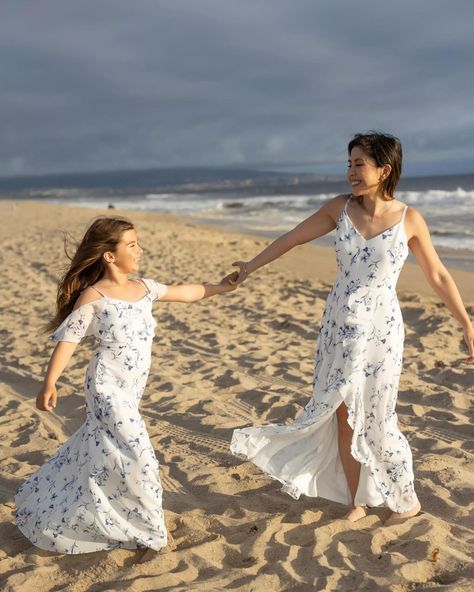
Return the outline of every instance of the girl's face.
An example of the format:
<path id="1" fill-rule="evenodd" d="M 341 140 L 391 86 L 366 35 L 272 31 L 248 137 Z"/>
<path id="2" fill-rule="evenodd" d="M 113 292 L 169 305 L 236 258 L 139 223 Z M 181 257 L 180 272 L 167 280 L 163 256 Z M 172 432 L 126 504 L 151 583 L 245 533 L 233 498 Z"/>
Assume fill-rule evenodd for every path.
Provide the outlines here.
<path id="1" fill-rule="evenodd" d="M 372 193 L 378 189 L 387 172 L 385 167 L 378 167 L 373 159 L 365 154 L 365 153 L 359 146 L 355 146 L 351 152 L 348 161 L 348 168 L 347 177 L 352 189 L 352 194 L 356 196 Z"/>
<path id="2" fill-rule="evenodd" d="M 138 271 L 139 267 L 140 258 L 143 252 L 142 248 L 139 246 L 137 236 L 135 229 L 131 229 L 123 232 L 120 240 L 115 251 L 116 252 L 103 254 L 106 261 L 107 262 L 113 263 L 116 268 L 123 273 L 132 273 Z M 112 260 L 109 262 L 110 254 Z"/>

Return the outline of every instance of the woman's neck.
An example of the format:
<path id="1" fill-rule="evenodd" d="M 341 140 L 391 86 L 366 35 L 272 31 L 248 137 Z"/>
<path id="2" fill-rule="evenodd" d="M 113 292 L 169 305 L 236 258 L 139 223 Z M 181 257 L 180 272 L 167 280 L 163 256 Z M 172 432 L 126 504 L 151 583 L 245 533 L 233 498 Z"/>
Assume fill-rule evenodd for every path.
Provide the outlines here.
<path id="1" fill-rule="evenodd" d="M 360 206 L 372 217 L 378 217 L 384 214 L 392 204 L 394 198 L 392 198 L 389 196 L 378 192 L 371 194 L 366 194 L 361 196 L 357 196 L 357 200 Z"/>

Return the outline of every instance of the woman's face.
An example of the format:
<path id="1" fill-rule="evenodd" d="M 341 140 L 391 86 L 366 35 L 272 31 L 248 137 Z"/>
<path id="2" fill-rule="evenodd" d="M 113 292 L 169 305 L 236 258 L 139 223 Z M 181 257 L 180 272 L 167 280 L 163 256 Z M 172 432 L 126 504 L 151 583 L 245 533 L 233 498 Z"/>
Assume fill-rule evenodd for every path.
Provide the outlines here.
<path id="1" fill-rule="evenodd" d="M 349 155 L 347 177 L 352 189 L 352 194 L 356 196 L 372 193 L 379 189 L 381 181 L 383 180 L 385 167 L 378 167 L 373 159 L 367 155 L 360 146 L 355 146 Z"/>
<path id="2" fill-rule="evenodd" d="M 115 252 L 112 253 L 113 257 L 113 264 L 123 273 L 132 273 L 138 271 L 140 259 L 143 252 L 142 248 L 139 246 L 137 234 L 134 228 L 123 232 L 120 241 L 117 246 Z"/>

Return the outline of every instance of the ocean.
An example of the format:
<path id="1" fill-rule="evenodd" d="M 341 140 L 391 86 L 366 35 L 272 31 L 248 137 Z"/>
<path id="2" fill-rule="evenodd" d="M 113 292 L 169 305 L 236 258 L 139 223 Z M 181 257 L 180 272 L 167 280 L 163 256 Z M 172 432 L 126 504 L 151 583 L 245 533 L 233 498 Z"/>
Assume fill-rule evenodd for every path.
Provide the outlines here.
<path id="1" fill-rule="evenodd" d="M 153 171 L 67 175 L 6 179 L 0 179 L 0 197 L 10 199 L 33 199 L 69 205 L 102 208 L 113 207 L 122 209 L 170 213 L 199 221 L 218 225 L 271 238 L 287 231 L 317 210 L 327 200 L 340 193 L 350 191 L 347 182 L 341 177 L 284 174 L 266 171 L 210 169 L 158 169 Z M 427 221 L 434 244 L 441 258 L 447 266 L 474 270 L 474 174 L 403 178 L 395 197 L 407 204 L 416 207 Z M 328 245 L 333 243 L 333 232 L 315 242 Z"/>

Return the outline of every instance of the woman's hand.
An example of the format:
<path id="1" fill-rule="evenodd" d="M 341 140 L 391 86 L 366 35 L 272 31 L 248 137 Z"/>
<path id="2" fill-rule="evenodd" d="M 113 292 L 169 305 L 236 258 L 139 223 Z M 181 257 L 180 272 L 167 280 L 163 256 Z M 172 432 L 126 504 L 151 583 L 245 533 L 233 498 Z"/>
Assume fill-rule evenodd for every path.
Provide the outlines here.
<path id="1" fill-rule="evenodd" d="M 234 276 L 236 280 L 232 279 L 228 280 L 233 284 L 238 285 L 244 282 L 247 278 L 249 274 L 247 270 L 248 262 L 242 261 L 237 261 L 232 264 L 232 266 L 239 267 L 239 271 L 234 273 L 229 276 L 230 277 Z"/>
<path id="2" fill-rule="evenodd" d="M 56 407 L 57 399 L 57 391 L 55 385 L 44 385 L 43 387 L 37 396 L 36 401 L 36 407 L 41 410 L 50 412 Z"/>
<path id="3" fill-rule="evenodd" d="M 469 353 L 469 357 L 464 361 L 470 362 L 474 362 L 474 329 L 472 323 L 470 323 L 464 327 L 464 339 L 467 345 Z"/>

